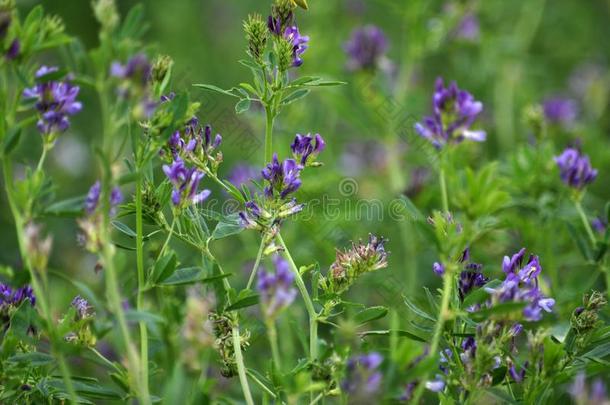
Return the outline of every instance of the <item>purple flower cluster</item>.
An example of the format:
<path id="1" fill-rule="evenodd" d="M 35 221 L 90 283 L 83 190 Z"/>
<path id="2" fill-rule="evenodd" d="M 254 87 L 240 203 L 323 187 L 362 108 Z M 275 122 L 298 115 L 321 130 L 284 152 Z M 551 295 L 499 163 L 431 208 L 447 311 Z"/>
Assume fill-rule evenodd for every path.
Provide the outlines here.
<path id="1" fill-rule="evenodd" d="M 99 180 L 92 185 L 87 194 L 84 202 L 84 206 L 85 210 L 88 215 L 92 215 L 98 208 L 101 194 L 101 184 Z M 111 189 L 110 202 L 110 216 L 114 216 L 116 214 L 116 210 L 118 206 L 123 200 L 123 196 L 119 187 L 118 186 Z"/>
<path id="2" fill-rule="evenodd" d="M 570 147 L 565 149 L 561 155 L 555 157 L 554 159 L 560 170 L 560 174 L 562 181 L 571 187 L 578 189 L 582 189 L 587 185 L 593 182 L 597 177 L 598 171 L 592 167 L 588 156 L 581 153 L 578 149 Z"/>
<path id="3" fill-rule="evenodd" d="M 292 45 L 292 67 L 298 67 L 303 64 L 303 60 L 301 56 L 307 49 L 309 46 L 309 36 L 305 36 L 300 34 L 298 27 L 295 25 L 287 27 L 284 33 L 284 38 L 289 41 Z"/>
<path id="4" fill-rule="evenodd" d="M 474 42 L 479 40 L 480 34 L 480 24 L 478 19 L 476 15 L 472 13 L 467 13 L 460 21 L 455 32 L 456 37 L 466 41 L 470 41 Z"/>
<path id="5" fill-rule="evenodd" d="M 296 297 L 297 292 L 293 285 L 295 276 L 291 271 L 288 262 L 280 257 L 279 255 L 275 255 L 273 259 L 274 265 L 276 270 L 275 273 L 269 273 L 261 269 L 258 276 L 257 289 L 260 294 L 266 317 L 271 319 L 278 315 L 282 309 L 286 308 L 293 302 Z"/>
<path id="6" fill-rule="evenodd" d="M 90 306 L 88 301 L 79 295 L 78 295 L 71 301 L 71 306 L 76 310 L 76 314 L 79 319 L 84 319 L 90 316 Z"/>
<path id="7" fill-rule="evenodd" d="M 383 360 L 382 355 L 376 352 L 372 352 L 367 354 L 359 355 L 351 357 L 347 362 L 346 375 L 341 385 L 342 389 L 351 394 L 371 394 L 376 392 L 380 387 L 382 380 L 382 373 L 378 370 Z"/>
<path id="8" fill-rule="evenodd" d="M 606 385 L 602 379 L 598 377 L 599 378 L 594 379 L 589 388 L 586 383 L 586 372 L 579 372 L 576 376 L 569 390 L 570 394 L 576 403 L 583 404 L 603 404 L 608 403 L 608 398 Z"/>
<path id="9" fill-rule="evenodd" d="M 219 147 L 222 142 L 222 137 L 219 133 L 212 137 L 212 128 L 209 124 L 201 127 L 198 117 L 192 117 L 186 125 L 183 131 L 175 131 L 170 137 L 168 143 L 168 147 L 174 159 L 181 157 L 198 159 L 202 161 L 207 159 L 222 162 L 222 155 L 219 151 L 216 155 L 214 153 Z"/>
<path id="10" fill-rule="evenodd" d="M 435 147 L 440 148 L 449 143 L 458 143 L 466 139 L 480 142 L 486 140 L 486 133 L 481 130 L 471 130 L 470 128 L 483 109 L 483 105 L 480 101 L 476 101 L 470 93 L 457 87 L 457 83 L 453 82 L 446 89 L 442 78 L 438 78 L 435 85 L 435 91 L 433 97 L 433 115 L 424 118 L 423 122 L 415 124 L 415 129 L 419 135 L 429 140 Z"/>
<path id="11" fill-rule="evenodd" d="M 79 93 L 79 87 L 71 84 L 69 80 L 62 81 L 52 80 L 45 80 L 45 76 L 58 71 L 58 67 L 53 67 L 41 66 L 38 70 L 35 75 L 37 82 L 35 86 L 24 90 L 23 95 L 26 99 L 36 99 L 35 106 L 39 114 L 39 118 L 37 125 L 39 132 L 45 136 L 56 135 L 66 131 L 70 126 L 69 116 L 76 114 L 82 109 L 82 104 L 75 99 Z"/>
<path id="12" fill-rule="evenodd" d="M 357 243 L 352 243 L 352 247 L 343 251 L 337 250 L 335 260 L 330 267 L 328 277 L 323 279 L 320 284 L 323 289 L 330 293 L 336 294 L 340 294 L 347 290 L 358 277 L 365 273 L 371 272 L 385 268 L 388 264 L 387 258 L 388 254 L 385 249 L 384 244 L 387 241 L 382 237 L 378 237 L 374 235 L 370 234 L 368 243 L 364 244 L 361 240 Z"/>
<path id="13" fill-rule="evenodd" d="M 548 121 L 553 124 L 568 125 L 572 124 L 576 119 L 578 115 L 578 108 L 577 103 L 573 99 L 558 97 L 546 99 L 543 103 L 543 109 L 544 115 Z"/>
<path id="14" fill-rule="evenodd" d="M 31 286 L 27 285 L 23 287 L 17 289 L 13 289 L 9 286 L 0 282 L 0 311 L 4 310 L 10 306 L 16 307 L 20 305 L 23 301 L 27 299 L 32 304 L 30 305 L 35 305 L 36 299 Z"/>
<path id="15" fill-rule="evenodd" d="M 117 61 L 113 62 L 110 69 L 110 75 L 117 78 L 134 81 L 144 86 L 151 80 L 152 66 L 147 56 L 143 53 L 139 53 L 130 58 L 124 65 Z"/>
<path id="16" fill-rule="evenodd" d="M 458 292 L 461 300 L 463 301 L 466 296 L 474 289 L 484 286 L 489 280 L 488 278 L 481 273 L 482 265 L 478 263 L 474 263 L 470 261 L 470 251 L 467 247 L 463 252 L 459 260 L 464 266 L 459 276 L 458 287 Z M 439 276 L 443 276 L 445 272 L 445 268 L 443 264 L 436 261 L 433 265 L 433 272 Z"/>
<path id="17" fill-rule="evenodd" d="M 542 311 L 551 312 L 556 300 L 544 296 L 539 287 L 538 277 L 542 270 L 538 256 L 531 255 L 524 266 L 523 261 L 525 253 L 525 247 L 511 257 L 505 256 L 502 265 L 506 278 L 497 289 L 488 289 L 492 296 L 492 301 L 497 303 L 512 302 L 523 302 L 527 304 L 522 313 L 527 321 L 539 321 L 542 317 Z"/>
<path id="18" fill-rule="evenodd" d="M 290 194 L 298 190 L 302 183 L 300 178 L 300 174 L 303 167 L 297 163 L 294 159 L 286 159 L 280 163 L 277 154 L 274 154 L 272 160 L 262 172 L 262 176 L 268 183 L 264 191 L 266 196 L 271 199 L 278 197 L 283 200 Z"/>
<path id="19" fill-rule="evenodd" d="M 460 262 L 464 264 L 464 268 L 459 277 L 458 288 L 460 299 L 463 300 L 473 289 L 482 287 L 490 280 L 481 273 L 482 265 L 477 263 L 470 262 L 470 252 L 468 247 L 463 253 Z"/>
<path id="20" fill-rule="evenodd" d="M 205 189 L 198 193 L 199 184 L 204 176 L 204 173 L 195 168 L 188 168 L 185 164 L 183 160 L 178 157 L 173 161 L 171 165 L 163 165 L 163 171 L 174 187 L 172 193 L 171 198 L 174 206 L 181 207 L 185 205 L 196 204 L 203 202 L 211 194 L 210 190 Z"/>
<path id="21" fill-rule="evenodd" d="M 388 43 L 386 37 L 383 32 L 379 27 L 372 25 L 367 25 L 353 31 L 350 38 L 344 45 L 344 49 L 349 59 L 347 65 L 348 69 L 353 71 L 374 69 L 378 67 L 381 61 L 384 57 L 388 47 Z"/>
<path id="22" fill-rule="evenodd" d="M 317 133 L 313 136 L 310 134 L 305 135 L 297 134 L 291 146 L 292 153 L 295 160 L 299 161 L 302 166 L 316 166 L 320 164 L 316 162 L 317 157 L 325 148 L 326 144 L 322 137 Z"/>
<path id="23" fill-rule="evenodd" d="M 228 180 L 235 186 L 239 189 L 243 186 L 250 187 L 252 180 L 258 180 L 262 177 L 260 171 L 253 166 L 246 164 L 236 164 L 233 168 L 228 176 Z"/>

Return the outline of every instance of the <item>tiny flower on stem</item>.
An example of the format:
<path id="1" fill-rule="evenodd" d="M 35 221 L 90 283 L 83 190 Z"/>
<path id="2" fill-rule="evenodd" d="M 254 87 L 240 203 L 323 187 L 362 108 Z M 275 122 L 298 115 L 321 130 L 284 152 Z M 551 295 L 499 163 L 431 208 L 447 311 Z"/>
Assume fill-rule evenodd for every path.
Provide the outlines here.
<path id="1" fill-rule="evenodd" d="M 561 155 L 555 157 L 554 159 L 560 170 L 560 176 L 563 182 L 569 186 L 576 189 L 582 189 L 595 180 L 598 174 L 597 170 L 592 168 L 589 158 L 587 155 L 581 153 L 578 149 L 570 147 L 565 149 Z"/>
<path id="2" fill-rule="evenodd" d="M 442 78 L 437 78 L 433 100 L 433 115 L 424 118 L 423 122 L 415 123 L 415 129 L 419 135 L 429 140 L 435 147 L 440 148 L 447 144 L 459 143 L 466 139 L 480 142 L 486 140 L 486 133 L 481 130 L 472 130 L 471 127 L 476 119 L 483 109 L 483 104 L 475 99 L 469 92 L 459 89 L 454 81 L 446 89 Z"/>
<path id="3" fill-rule="evenodd" d="M 23 97 L 27 99 L 32 99 L 36 100 L 35 107 L 39 115 L 39 119 L 37 123 L 37 127 L 40 133 L 45 137 L 45 141 L 52 144 L 57 135 L 66 131 L 70 125 L 69 117 L 81 111 L 82 107 L 82 103 L 76 100 L 80 90 L 80 88 L 71 84 L 68 78 L 64 81 L 52 80 L 45 80 L 45 76 L 58 72 L 59 68 L 53 67 L 41 66 L 35 74 L 37 81 L 36 86 L 23 90 Z"/>

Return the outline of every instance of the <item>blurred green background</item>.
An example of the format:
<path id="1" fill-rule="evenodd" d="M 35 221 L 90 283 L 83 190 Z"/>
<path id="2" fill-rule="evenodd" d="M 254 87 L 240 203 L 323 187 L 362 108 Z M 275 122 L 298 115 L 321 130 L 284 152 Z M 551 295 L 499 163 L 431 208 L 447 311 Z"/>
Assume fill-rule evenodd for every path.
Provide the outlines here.
<path id="1" fill-rule="evenodd" d="M 489 135 L 486 143 L 460 145 L 450 191 L 455 197 L 460 190 L 462 167 L 478 168 L 496 158 L 502 162 L 492 182 L 512 197 L 499 224 L 472 247 L 474 260 L 486 264 L 486 274 L 498 274 L 502 257 L 524 246 L 539 254 L 558 303 L 577 300 L 585 282 L 593 286 L 597 281 L 589 276 L 562 221 L 574 221 L 575 215 L 559 196 L 565 195 L 551 157 L 577 138 L 600 174 L 585 202 L 591 215 L 600 213 L 610 194 L 607 172 L 610 167 L 608 96 L 610 88 L 610 1 L 535 0 L 437 1 L 411 0 L 310 0 L 310 11 L 298 13 L 299 28 L 312 39 L 297 75 L 316 75 L 348 82 L 344 87 L 315 90 L 308 98 L 287 108 L 277 121 L 274 148 L 285 157 L 295 133 L 319 132 L 327 141 L 323 168 L 307 172 L 297 197 L 301 202 L 334 197 L 339 203 L 340 215 L 333 215 L 320 204 L 314 209 L 315 215 L 285 224 L 286 241 L 299 264 L 318 263 L 324 273 L 334 259 L 334 251 L 372 232 L 389 237 L 390 265 L 386 271 L 368 275 L 350 292 L 355 301 L 388 305 L 402 311 L 402 293 L 423 297 L 423 285 L 433 288 L 440 283 L 431 272 L 431 263 L 437 259 L 434 247 L 427 243 L 406 215 L 399 221 L 391 214 L 400 195 L 407 194 L 426 215 L 441 205 L 437 181 L 429 149 L 418 139 L 411 126 L 429 112 L 435 77 L 455 80 L 486 107 L 479 124 Z M 246 46 L 241 26 L 248 13 L 268 14 L 270 2 L 249 0 L 143 1 L 149 28 L 146 37 L 153 46 L 148 55 L 167 54 L 174 59 L 174 89 L 191 88 L 192 97 L 203 102 L 199 117 L 224 136 L 222 175 L 228 175 L 236 163 L 262 166 L 264 115 L 256 109 L 236 117 L 231 100 L 190 87 L 194 83 L 208 83 L 227 88 L 249 80 L 249 71 L 235 61 L 244 57 Z M 83 93 L 84 112 L 73 119 L 74 127 L 59 140 L 47 167 L 57 186 L 59 199 L 84 194 L 96 176 L 90 145 L 100 135 L 96 101 L 86 89 Z M 73 219 L 57 218 L 47 222 L 55 243 L 51 266 L 101 291 L 102 280 L 94 271 L 95 260 L 76 244 L 77 229 Z M 343 45 L 353 29 L 368 24 L 378 25 L 388 37 L 391 72 L 363 73 L 347 72 Z M 531 130 L 523 120 L 524 109 L 557 94 L 577 101 L 579 108 L 577 121 L 569 127 L 549 126 L 546 134 L 551 146 L 537 151 Z M 79 38 L 87 49 L 97 46 L 97 26 L 88 1 L 49 0 L 40 2 L 18 1 L 23 13 L 39 3 L 64 19 L 67 33 Z M 214 244 L 213 249 L 228 271 L 246 276 L 259 244 L 253 231 Z M 18 256 L 10 215 L 2 196 L 0 262 L 17 264 Z M 480 38 L 466 41 L 455 34 L 460 20 L 471 12 L 480 22 Z M 22 142 L 18 158 L 31 163 L 38 155 L 39 142 L 33 130 L 28 141 Z M 56 302 L 67 303 L 73 295 L 56 289 Z M 135 261 L 131 252 L 121 252 L 125 270 Z M 117 1 L 123 15 L 137 2 Z M 358 205 L 358 201 L 375 199 L 380 202 L 379 215 L 375 203 Z M 221 200 L 226 196 L 211 184 L 207 184 Z M 571 307 L 557 316 L 566 320 Z M 126 272 L 126 287 L 132 282 Z M 423 173 L 422 182 L 413 183 Z"/>

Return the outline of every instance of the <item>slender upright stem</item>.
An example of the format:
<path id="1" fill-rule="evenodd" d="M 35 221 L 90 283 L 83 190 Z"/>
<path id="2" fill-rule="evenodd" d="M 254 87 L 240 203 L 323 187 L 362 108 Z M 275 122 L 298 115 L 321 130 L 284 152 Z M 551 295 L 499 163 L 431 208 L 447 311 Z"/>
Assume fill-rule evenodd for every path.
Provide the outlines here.
<path id="1" fill-rule="evenodd" d="M 278 233 L 277 238 L 284 251 L 284 254 L 288 261 L 295 275 L 295 282 L 303 298 L 309 316 L 310 338 L 310 360 L 314 360 L 317 359 L 317 314 L 304 282 L 296 265 L 280 233 Z"/>
<path id="2" fill-rule="evenodd" d="M 143 404 L 150 404 L 150 398 L 148 394 L 143 391 L 143 385 L 139 368 L 139 361 L 137 352 L 131 338 L 121 300 L 116 271 L 113 260 L 112 246 L 105 241 L 102 253 L 103 264 L 106 276 L 106 287 L 108 299 L 111 309 L 117 319 L 120 333 L 127 352 L 130 374 L 135 378 L 134 382 L 138 388 L 138 393 L 139 401 Z"/>
<path id="3" fill-rule="evenodd" d="M 42 170 L 44 163 L 46 159 L 47 154 L 49 147 L 46 142 L 44 142 L 42 151 L 41 156 L 37 165 L 36 171 L 38 172 Z"/>
<path id="4" fill-rule="evenodd" d="M 262 255 L 264 248 L 264 240 L 261 240 L 260 246 L 258 251 L 257 256 L 250 275 L 249 280 L 246 287 L 248 289 L 250 289 L 252 285 L 256 275 L 262 256 Z"/>
<path id="5" fill-rule="evenodd" d="M 240 332 L 236 321 L 235 321 L 232 328 L 233 346 L 234 346 L 235 358 L 237 365 L 239 378 L 243 393 L 247 404 L 250 405 L 254 405 L 254 403 L 247 379 L 246 370 L 241 350 Z"/>
<path id="6" fill-rule="evenodd" d="M 52 315 L 49 305 L 46 298 L 46 293 L 38 281 L 38 277 L 34 268 L 32 268 L 26 248 L 24 229 L 25 223 L 15 203 L 12 186 L 12 168 L 8 157 L 3 157 L 3 174 L 5 190 L 10 208 L 15 224 L 19 250 L 22 259 L 25 266 L 29 271 L 33 290 L 41 309 L 42 315 L 45 321 L 49 335 L 51 344 L 51 348 L 60 366 L 60 370 L 65 385 L 69 395 L 69 401 L 74 404 L 78 403 L 78 398 L 72 382 L 70 371 L 66 363 L 65 358 L 61 350 L 56 348 L 56 332 Z"/>
<path id="7" fill-rule="evenodd" d="M 441 164 L 439 177 L 440 181 L 441 194 L 442 200 L 442 206 L 443 210 L 445 213 L 449 212 L 449 208 L 448 197 L 446 181 L 445 176 L 445 169 L 444 164 Z"/>
<path id="8" fill-rule="evenodd" d="M 449 305 L 453 288 L 453 272 L 447 269 L 443 277 L 443 286 L 441 304 L 433 336 L 431 343 L 429 352 L 432 356 L 436 356 L 444 328 L 444 326 L 449 314 Z M 414 395 L 412 403 L 415 404 L 419 404 L 427 380 L 429 375 L 429 372 L 424 374 L 419 385 L 418 385 Z"/>
<path id="9" fill-rule="evenodd" d="M 266 106 L 265 109 L 266 115 L 265 148 L 265 159 L 264 164 L 265 164 L 271 161 L 273 152 L 273 136 L 274 114 L 271 106 Z"/>
<path id="10" fill-rule="evenodd" d="M 575 199 L 574 202 L 575 207 L 579 215 L 585 229 L 591 242 L 593 247 L 595 247 L 597 240 L 594 234 L 590 224 L 584 211 L 582 207 L 581 203 L 579 199 Z"/>
<path id="11" fill-rule="evenodd" d="M 277 331 L 275 324 L 275 321 L 271 319 L 267 321 L 267 332 L 270 344 L 272 351 L 272 357 L 275 368 L 277 372 L 281 372 L 281 359 L 278 346 Z"/>
<path id="12" fill-rule="evenodd" d="M 138 285 L 136 307 L 138 311 L 144 311 L 144 287 L 146 282 L 145 278 L 144 259 L 143 226 L 142 188 L 142 174 L 139 172 L 136 179 L 135 201 L 136 217 L 136 261 L 138 280 Z M 149 392 L 148 353 L 148 340 L 147 323 L 142 319 L 139 323 L 140 337 L 140 362 L 142 385 L 143 392 Z"/>

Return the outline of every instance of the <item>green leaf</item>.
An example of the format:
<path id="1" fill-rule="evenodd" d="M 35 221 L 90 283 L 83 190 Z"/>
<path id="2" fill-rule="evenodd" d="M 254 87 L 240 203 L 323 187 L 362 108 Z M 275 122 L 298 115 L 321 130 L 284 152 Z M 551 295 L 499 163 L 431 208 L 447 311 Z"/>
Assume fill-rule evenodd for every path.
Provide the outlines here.
<path id="1" fill-rule="evenodd" d="M 231 311 L 251 306 L 258 304 L 260 296 L 250 290 L 242 290 L 239 294 L 236 301 L 233 304 L 226 308 L 226 311 Z"/>
<path id="2" fill-rule="evenodd" d="M 4 145 L 3 152 L 5 156 L 10 154 L 18 145 L 20 140 L 21 134 L 21 127 L 13 127 L 8 131 L 4 140 Z"/>
<path id="3" fill-rule="evenodd" d="M 56 202 L 48 206 L 44 211 L 44 215 L 50 216 L 65 217 L 76 217 L 81 216 L 83 212 L 84 196 L 79 196 Z"/>
<path id="4" fill-rule="evenodd" d="M 382 318 L 386 316 L 388 312 L 388 308 L 381 306 L 375 306 L 367 308 L 362 311 L 358 312 L 354 317 L 354 321 L 359 325 L 365 324 L 365 323 Z"/>
<path id="5" fill-rule="evenodd" d="M 157 323 L 162 324 L 166 322 L 165 318 L 159 315 L 150 312 L 139 310 L 141 311 L 135 310 L 128 310 L 125 314 L 126 320 L 133 322 L 138 322 L 143 321 L 149 324 L 153 324 Z"/>
<path id="6" fill-rule="evenodd" d="M 50 355 L 45 353 L 35 352 L 31 352 L 27 353 L 22 353 L 14 355 L 8 358 L 8 362 L 21 363 L 26 363 L 30 366 L 36 367 L 45 365 L 50 364 L 54 362 L 54 358 Z"/>
<path id="7" fill-rule="evenodd" d="M 436 322 L 436 318 L 421 309 L 413 303 L 405 296 L 403 296 L 404 301 L 406 305 L 413 313 L 422 318 L 428 320 L 432 322 Z"/>
<path id="8" fill-rule="evenodd" d="M 212 239 L 216 240 L 240 233 L 244 230 L 239 217 L 239 214 L 235 213 L 226 216 L 218 223 L 212 234 Z"/>
<path id="9" fill-rule="evenodd" d="M 153 269 L 151 276 L 150 276 L 153 283 L 159 283 L 167 279 L 173 274 L 176 269 L 177 263 L 177 257 L 175 253 L 171 252 L 172 253 L 166 254 L 155 263 Z"/>
<path id="10" fill-rule="evenodd" d="M 282 98 L 281 104 L 284 105 L 288 105 L 308 95 L 310 91 L 309 89 L 300 89 L 291 93 L 283 99 Z"/>
<path id="11" fill-rule="evenodd" d="M 194 87 L 196 87 L 226 95 L 228 95 L 234 97 L 238 97 L 237 95 L 227 90 L 222 89 L 216 86 L 207 84 L 193 84 Z"/>
<path id="12" fill-rule="evenodd" d="M 470 318 L 475 321 L 481 321 L 493 317 L 500 315 L 504 315 L 522 311 L 526 304 L 525 302 L 508 302 L 496 304 L 489 308 L 485 308 L 478 311 L 469 314 Z"/>
<path id="13" fill-rule="evenodd" d="M 465 297 L 461 308 L 467 308 L 473 305 L 481 303 L 488 299 L 491 295 L 485 289 L 489 288 L 494 289 L 498 287 L 503 282 L 496 279 L 490 281 L 482 287 L 477 289 L 473 291 Z"/>
<path id="14" fill-rule="evenodd" d="M 235 110 L 237 114 L 241 114 L 249 110 L 251 103 L 249 99 L 245 98 L 239 101 L 235 106 Z"/>
<path id="15" fill-rule="evenodd" d="M 231 276 L 231 273 L 222 274 L 209 277 L 205 277 L 206 270 L 198 267 L 189 267 L 187 268 L 182 268 L 177 270 L 169 277 L 159 284 L 165 286 L 174 286 L 198 283 L 208 283 Z"/>
<path id="16" fill-rule="evenodd" d="M 411 340 L 422 342 L 427 342 L 427 340 L 408 331 L 404 330 L 374 330 L 370 331 L 360 332 L 359 335 L 364 337 L 369 336 L 389 336 L 395 334 L 401 337 L 405 337 Z"/>
<path id="17" fill-rule="evenodd" d="M 130 227 L 123 223 L 119 221 L 111 221 L 111 225 L 122 233 L 130 237 L 131 238 L 136 238 L 137 236 L 136 232 L 131 229 Z"/>
<path id="18" fill-rule="evenodd" d="M 290 82 L 288 87 L 299 87 L 307 83 L 308 83 L 321 80 L 321 78 L 316 76 L 303 76 L 291 82 Z"/>
<path id="19" fill-rule="evenodd" d="M 319 81 L 309 82 L 303 85 L 315 87 L 328 87 L 333 86 L 344 85 L 348 83 L 346 82 L 341 81 L 321 80 L 317 80 Z"/>

